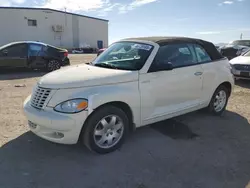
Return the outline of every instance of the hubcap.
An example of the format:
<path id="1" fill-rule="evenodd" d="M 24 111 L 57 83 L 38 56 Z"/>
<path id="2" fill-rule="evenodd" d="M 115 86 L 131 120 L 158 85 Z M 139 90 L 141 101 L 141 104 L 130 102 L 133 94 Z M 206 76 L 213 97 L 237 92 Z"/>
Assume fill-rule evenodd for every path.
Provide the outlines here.
<path id="1" fill-rule="evenodd" d="M 101 148 L 106 148 L 104 149 L 110 148 L 117 144 L 122 137 L 124 130 L 124 124 L 120 117 L 119 117 L 115 115 L 110 115 L 103 118 L 99 121 L 95 127 L 93 137 L 94 135 L 94 138 L 95 144 Z"/>
<path id="2" fill-rule="evenodd" d="M 223 90 L 220 91 L 220 93 L 219 91 L 215 97 L 214 104 L 214 108 L 216 112 L 220 112 L 224 108 L 226 104 L 227 98 L 226 92 Z"/>
<path id="3" fill-rule="evenodd" d="M 60 68 L 60 63 L 57 61 L 53 60 L 49 62 L 48 65 L 48 70 L 51 71 L 56 70 Z"/>

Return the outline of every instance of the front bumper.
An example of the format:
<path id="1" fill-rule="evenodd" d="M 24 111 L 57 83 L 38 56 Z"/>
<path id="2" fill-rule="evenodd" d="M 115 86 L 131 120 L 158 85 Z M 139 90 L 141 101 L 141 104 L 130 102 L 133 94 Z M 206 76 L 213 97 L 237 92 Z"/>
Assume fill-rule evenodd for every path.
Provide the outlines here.
<path id="1" fill-rule="evenodd" d="M 58 143 L 65 144 L 73 144 L 77 143 L 83 125 L 88 116 L 88 112 L 84 111 L 76 114 L 66 114 L 55 112 L 51 107 L 46 107 L 42 110 L 35 109 L 30 105 L 30 101 L 31 97 L 29 96 L 24 103 L 24 112 L 28 120 L 29 124 L 30 130 L 38 136 L 47 140 Z"/>
<path id="2" fill-rule="evenodd" d="M 235 70 L 234 69 L 233 74 L 236 79 L 243 79 L 250 80 L 250 75 L 250 71 L 243 71 Z M 241 72 L 248 72 L 248 74 L 249 76 L 243 76 L 242 77 Z"/>
<path id="3" fill-rule="evenodd" d="M 239 79 L 246 80 L 250 80 L 250 76 L 249 78 L 247 77 L 234 76 L 236 80 L 241 80 Z"/>

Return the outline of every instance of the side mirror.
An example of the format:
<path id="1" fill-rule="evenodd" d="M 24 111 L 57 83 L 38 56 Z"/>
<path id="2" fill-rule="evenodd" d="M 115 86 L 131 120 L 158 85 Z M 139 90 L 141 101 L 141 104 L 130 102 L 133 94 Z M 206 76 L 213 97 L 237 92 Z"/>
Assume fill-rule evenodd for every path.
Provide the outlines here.
<path id="1" fill-rule="evenodd" d="M 8 55 L 8 51 L 7 50 L 3 50 L 2 53 L 3 55 L 7 56 Z"/>

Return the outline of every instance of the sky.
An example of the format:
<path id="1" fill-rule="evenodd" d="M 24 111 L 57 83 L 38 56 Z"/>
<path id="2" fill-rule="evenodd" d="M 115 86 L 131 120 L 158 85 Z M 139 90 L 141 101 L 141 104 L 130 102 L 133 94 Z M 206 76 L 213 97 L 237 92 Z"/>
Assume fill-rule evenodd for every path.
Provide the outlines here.
<path id="1" fill-rule="evenodd" d="M 243 39 L 250 39 L 250 0 L 119 0 L 121 1 L 113 0 L 0 0 L 0 6 L 36 7 L 42 7 L 60 10 L 65 10 L 76 13 L 105 19 L 109 20 L 109 43 L 128 37 L 155 36 L 183 36 L 199 38 L 216 43 L 225 43 L 239 39 L 241 34 L 243 35 Z"/>

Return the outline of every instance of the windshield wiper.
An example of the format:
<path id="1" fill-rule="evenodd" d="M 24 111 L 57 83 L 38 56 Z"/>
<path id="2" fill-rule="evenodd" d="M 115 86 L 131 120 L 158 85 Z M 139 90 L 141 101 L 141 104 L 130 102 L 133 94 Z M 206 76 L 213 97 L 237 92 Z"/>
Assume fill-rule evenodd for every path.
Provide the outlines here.
<path id="1" fill-rule="evenodd" d="M 99 63 L 94 65 L 95 66 L 102 67 L 106 68 L 117 69 L 117 67 L 111 64 L 103 63 Z"/>

